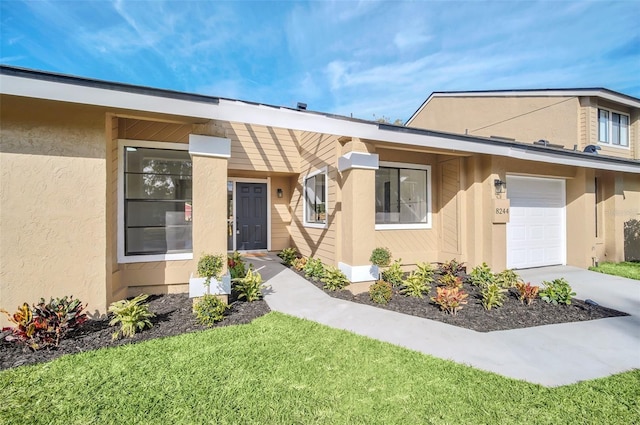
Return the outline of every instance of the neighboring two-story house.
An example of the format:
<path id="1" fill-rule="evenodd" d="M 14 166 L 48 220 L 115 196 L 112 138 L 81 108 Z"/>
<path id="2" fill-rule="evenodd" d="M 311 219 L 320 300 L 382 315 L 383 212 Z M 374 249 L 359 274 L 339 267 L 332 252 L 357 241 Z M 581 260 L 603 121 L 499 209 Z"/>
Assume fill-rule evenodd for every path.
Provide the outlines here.
<path id="1" fill-rule="evenodd" d="M 599 155 L 640 161 L 640 99 L 602 88 L 521 90 L 450 92 L 433 92 L 407 122 L 407 126 L 489 138 L 497 141 L 530 143 L 555 149 L 583 151 L 594 151 Z M 562 182 L 577 178 L 584 179 L 585 190 L 593 197 L 585 206 L 584 214 L 593 215 L 591 230 L 583 234 L 567 233 L 566 237 L 582 239 L 584 244 L 593 247 L 593 261 L 640 260 L 640 200 L 625 202 L 629 195 L 639 189 L 637 181 L 616 173 L 594 169 L 581 176 L 555 175 L 543 165 L 532 171 L 524 171 L 515 166 L 505 168 L 508 196 L 511 200 L 511 220 L 507 227 L 509 251 L 513 252 L 519 244 L 532 247 L 552 247 L 554 239 L 561 244 L 561 223 L 576 220 L 575 216 L 560 217 L 559 208 L 572 201 Z M 554 208 L 559 211 L 551 218 Z"/>

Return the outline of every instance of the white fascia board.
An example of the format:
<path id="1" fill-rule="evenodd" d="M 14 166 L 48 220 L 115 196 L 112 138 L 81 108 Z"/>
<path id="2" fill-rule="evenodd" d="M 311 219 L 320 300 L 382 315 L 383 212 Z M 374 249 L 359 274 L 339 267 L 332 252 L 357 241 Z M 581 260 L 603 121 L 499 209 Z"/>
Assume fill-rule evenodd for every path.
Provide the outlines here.
<path id="1" fill-rule="evenodd" d="M 624 164 L 619 164 L 595 160 L 587 158 L 579 158 L 568 156 L 564 156 L 560 157 L 547 152 L 527 150 L 526 148 L 521 149 L 510 147 L 509 157 L 526 160 L 565 165 L 605 170 L 631 173 L 636 174 L 640 174 L 640 162 L 638 165 Z"/>
<path id="2" fill-rule="evenodd" d="M 214 119 L 283 128 L 302 131 L 307 131 L 401 144 L 471 153 L 478 153 L 536 160 L 544 162 L 634 173 L 640 173 L 640 166 L 602 162 L 543 153 L 525 152 L 525 148 L 517 149 L 507 145 L 503 146 L 454 138 L 380 129 L 377 123 L 360 122 L 307 112 L 298 111 L 290 109 L 223 99 L 217 104 L 177 99 L 55 82 L 5 75 L 0 75 L 0 92 L 5 94 L 92 105 L 135 110 L 207 119 Z M 594 90 L 599 96 L 603 92 Z"/>
<path id="3" fill-rule="evenodd" d="M 134 93 L 118 90 L 114 90 L 27 78 L 5 75 L 0 75 L 0 92 L 3 94 L 66 102 L 122 109 L 126 109 L 207 119 L 211 119 L 214 109 L 217 105 L 212 103 L 200 102 Z"/>

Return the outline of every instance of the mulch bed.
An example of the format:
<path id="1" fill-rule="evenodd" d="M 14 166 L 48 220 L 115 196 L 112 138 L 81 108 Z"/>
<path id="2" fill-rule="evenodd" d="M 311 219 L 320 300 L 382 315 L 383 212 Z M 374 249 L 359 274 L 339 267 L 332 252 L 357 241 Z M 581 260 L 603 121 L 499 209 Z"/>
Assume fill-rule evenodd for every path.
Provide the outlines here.
<path id="1" fill-rule="evenodd" d="M 507 291 L 503 306 L 492 309 L 488 311 L 482 306 L 480 289 L 468 283 L 463 283 L 463 290 L 469 294 L 468 303 L 454 315 L 449 314 L 441 310 L 438 305 L 429 299 L 437 294 L 433 283 L 431 289 L 423 298 L 408 297 L 400 294 L 398 289 L 393 288 L 393 294 L 389 303 L 385 305 L 374 303 L 367 292 L 356 295 L 346 289 L 335 291 L 324 291 L 322 282 L 308 280 L 332 297 L 368 305 L 410 315 L 442 322 L 452 325 L 480 332 L 487 332 L 522 328 L 623 316 L 629 316 L 626 313 L 600 306 L 593 306 L 574 298 L 571 305 L 555 305 L 547 303 L 539 298 L 530 305 L 522 304 L 518 299 L 516 290 L 512 288 Z M 292 270 L 304 277 L 303 273 Z"/>
<path id="2" fill-rule="evenodd" d="M 59 346 L 51 350 L 43 349 L 35 352 L 19 344 L 6 342 L 3 337 L 8 333 L 0 333 L 0 370 L 25 365 L 49 361 L 66 354 L 72 354 L 107 347 L 112 347 L 144 341 L 152 339 L 179 335 L 184 333 L 201 331 L 207 328 L 197 323 L 192 312 L 193 301 L 185 294 L 166 294 L 164 295 L 151 295 L 148 299 L 150 310 L 157 316 L 152 319 L 153 327 L 139 332 L 131 338 L 122 338 L 118 340 L 112 340 L 112 334 L 118 328 L 108 326 L 109 319 L 99 320 L 89 320 L 77 331 L 70 334 L 60 342 Z M 248 303 L 237 300 L 237 294 L 232 293 L 230 297 L 230 308 L 225 319 L 215 325 L 217 327 L 249 323 L 255 319 L 268 313 L 270 309 L 265 301 L 261 300 Z"/>

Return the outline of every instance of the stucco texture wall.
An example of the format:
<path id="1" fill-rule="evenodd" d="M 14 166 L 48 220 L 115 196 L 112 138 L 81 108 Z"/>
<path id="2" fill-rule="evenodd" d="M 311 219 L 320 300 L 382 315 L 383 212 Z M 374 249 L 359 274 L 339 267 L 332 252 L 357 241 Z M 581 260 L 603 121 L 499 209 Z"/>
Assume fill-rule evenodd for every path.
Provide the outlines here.
<path id="1" fill-rule="evenodd" d="M 71 295 L 89 304 L 87 310 L 92 315 L 106 313 L 106 208 L 106 167 L 105 114 L 101 110 L 54 102 L 29 100 L 3 95 L 0 110 L 1 129 L 0 168 L 0 306 L 12 311 L 23 302 L 33 303 L 43 298 Z M 3 316 L 1 324 L 7 324 Z"/>

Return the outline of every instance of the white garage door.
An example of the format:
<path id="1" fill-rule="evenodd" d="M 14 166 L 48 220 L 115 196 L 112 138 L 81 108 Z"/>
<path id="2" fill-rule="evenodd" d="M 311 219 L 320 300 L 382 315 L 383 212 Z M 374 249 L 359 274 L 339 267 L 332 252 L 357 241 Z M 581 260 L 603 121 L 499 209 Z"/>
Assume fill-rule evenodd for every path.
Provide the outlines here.
<path id="1" fill-rule="evenodd" d="M 565 181 L 560 179 L 537 178 L 516 176 L 507 176 L 507 193 L 510 200 L 510 220 L 507 226 L 507 268 L 523 268 L 565 264 Z"/>

